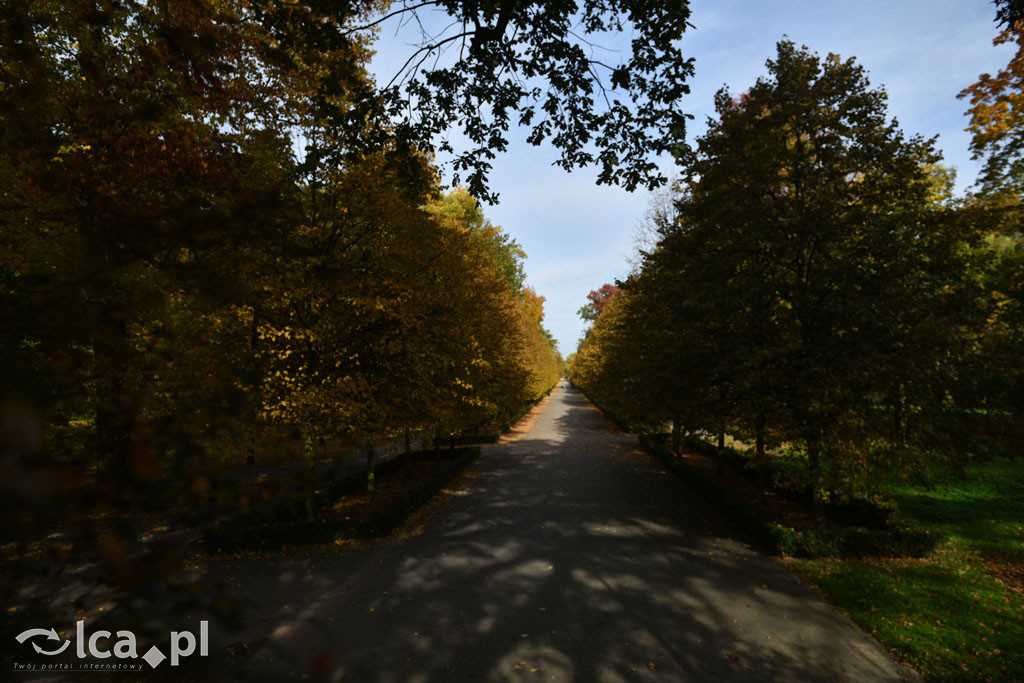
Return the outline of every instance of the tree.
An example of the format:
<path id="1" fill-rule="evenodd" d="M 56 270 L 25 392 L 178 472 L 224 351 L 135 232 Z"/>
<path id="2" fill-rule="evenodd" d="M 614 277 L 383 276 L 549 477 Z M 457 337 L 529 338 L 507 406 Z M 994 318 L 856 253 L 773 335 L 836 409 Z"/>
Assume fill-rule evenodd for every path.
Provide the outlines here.
<path id="1" fill-rule="evenodd" d="M 587 295 L 588 303 L 581 307 L 577 313 L 584 321 L 594 322 L 608 307 L 610 303 L 619 291 L 619 286 L 612 284 L 606 283 L 597 290 L 593 290 Z"/>
<path id="2" fill-rule="evenodd" d="M 923 410 L 940 406 L 961 345 L 971 299 L 961 279 L 966 267 L 961 244 L 973 238 L 970 227 L 954 220 L 949 209 L 935 205 L 931 169 L 938 159 L 931 140 L 904 137 L 893 122 L 886 121 L 884 92 L 871 89 L 861 67 L 832 55 L 824 60 L 783 40 L 764 77 L 739 102 L 721 90 L 716 99 L 718 114 L 691 160 L 688 195 L 680 206 L 683 224 L 692 226 L 693 239 L 703 243 L 704 273 L 721 288 L 733 311 L 748 319 L 735 328 L 756 353 L 757 368 L 749 368 L 756 394 L 768 395 L 770 406 L 783 406 L 808 455 L 811 489 L 820 508 L 823 461 L 830 460 L 832 484 L 846 478 L 861 479 L 872 464 L 864 460 L 879 398 L 897 396 Z"/>
<path id="3" fill-rule="evenodd" d="M 3 502 L 3 542 L 43 539 L 46 526 L 62 525 L 59 561 L 110 562 L 113 574 L 139 586 L 120 606 L 150 622 L 176 603 L 151 583 L 152 557 L 134 552 L 150 510 L 172 525 L 195 513 L 220 514 L 260 500 L 217 475 L 262 452 L 307 463 L 306 515 L 314 517 L 314 446 L 362 446 L 367 456 L 367 489 L 374 490 L 374 447 L 382 440 L 441 424 L 453 431 L 505 419 L 554 384 L 558 362 L 541 326 L 543 297 L 523 289 L 523 253 L 516 241 L 485 220 L 475 199 L 460 192 L 452 223 L 426 210 L 440 194 L 429 150 L 391 118 L 366 70 L 370 33 L 356 30 L 382 3 L 301 3 L 288 1 L 15 0 L 0 5 L 0 351 L 0 445 L 16 494 Z M 39 487 L 40 478 L 59 469 L 59 478 Z M 173 561 L 158 566 L 169 575 L 177 569 Z"/>
<path id="4" fill-rule="evenodd" d="M 973 158 L 986 160 L 980 178 L 982 192 L 989 194 L 1005 191 L 1014 192 L 1018 198 L 1024 194 L 1024 23 L 1012 23 L 994 41 L 995 46 L 1012 42 L 1017 43 L 1017 52 L 1006 67 L 993 76 L 983 73 L 977 82 L 960 92 L 958 97 L 968 99 L 971 105 L 968 111 L 971 119 L 967 130 L 972 133 L 971 149 Z"/>
<path id="5" fill-rule="evenodd" d="M 518 293 L 523 290 L 526 277 L 523 262 L 527 255 L 513 237 L 502 231 L 501 227 L 493 225 L 484 215 L 483 210 L 478 201 L 466 188 L 457 187 L 447 194 L 442 202 L 432 204 L 427 208 L 438 220 L 452 222 L 463 225 L 468 229 L 470 235 L 495 256 L 502 274 L 510 291 Z"/>
<path id="6" fill-rule="evenodd" d="M 473 389 L 477 423 L 495 414 L 508 418 L 526 402 L 537 398 L 557 381 L 557 366 L 553 347 L 541 325 L 543 317 L 543 299 L 531 288 L 523 286 L 525 275 L 522 264 L 525 254 L 514 240 L 484 218 L 479 203 L 464 190 L 458 188 L 428 206 L 427 210 L 445 225 L 452 234 L 465 240 L 465 247 L 455 252 L 460 260 L 451 271 L 452 282 L 440 288 L 451 296 L 451 322 L 443 331 L 447 336 L 445 346 L 452 357 L 459 358 L 466 369 L 460 381 Z"/>
<path id="7" fill-rule="evenodd" d="M 965 203 L 964 210 L 982 214 L 987 229 L 983 243 L 975 253 L 980 259 L 977 277 L 984 293 L 978 299 L 979 308 L 988 312 L 979 332 L 979 354 L 969 380 L 960 383 L 966 399 L 975 401 L 990 416 L 999 413 L 1014 415 L 1019 424 L 1024 413 L 1024 378 L 1018 370 L 1024 352 L 1024 340 L 1021 336 L 1022 304 L 1021 216 L 1024 205 L 1024 40 L 1024 17 L 1020 3 L 1000 0 L 997 20 L 1004 29 L 994 40 L 995 45 L 1014 42 L 1018 49 L 1007 65 L 994 76 L 982 74 L 977 82 L 962 91 L 958 96 L 970 101 L 968 131 L 972 133 L 971 149 L 973 158 L 985 160 L 979 180 L 980 192 Z M 1012 431 L 1002 443 L 1012 442 L 1016 437 Z"/>
<path id="8" fill-rule="evenodd" d="M 31 303 L 14 325 L 4 327 L 11 347 L 50 349 L 77 360 L 80 382 L 91 388 L 99 469 L 117 479 L 133 479 L 131 459 L 147 449 L 133 437 L 143 396 L 150 395 L 138 366 L 136 337 L 167 304 L 169 289 L 188 289 L 176 304 L 191 300 L 211 266 L 202 256 L 210 247 L 251 239 L 270 224 L 266 217 L 278 210 L 282 197 L 281 138 L 267 124 L 266 101 L 253 98 L 252 38 L 244 25 L 207 6 L 194 12 L 182 3 L 14 3 L 3 6 L 4 69 L 2 177 L 18 180 L 22 194 L 5 193 L 0 207 L 6 240 L 13 246 L 0 263 L 13 287 L 12 297 Z M 244 130 L 228 125 L 244 113 L 252 120 Z M 48 322 L 49 311 L 68 309 L 66 317 Z M 207 46 L 213 41 L 220 48 L 214 59 Z"/>
<path id="9" fill-rule="evenodd" d="M 690 155 L 670 219 L 659 225 L 659 242 L 643 255 L 642 266 L 597 319 L 574 364 L 574 377 L 608 405 L 646 412 L 646 422 L 673 420 L 677 438 L 680 428 L 717 434 L 720 447 L 726 431 L 754 435 L 761 458 L 771 437 L 802 444 L 807 458 L 807 484 L 820 520 L 826 493 L 850 494 L 870 484 L 870 472 L 889 460 L 881 444 L 924 443 L 957 408 L 949 393 L 974 339 L 977 292 L 967 276 L 970 248 L 978 236 L 976 213 L 959 211 L 944 195 L 949 180 L 929 139 L 906 138 L 886 116 L 884 91 L 872 90 L 861 66 L 831 54 L 826 60 L 782 40 L 765 76 L 739 99 L 722 90 L 716 97 L 717 116 Z"/>
<path id="10" fill-rule="evenodd" d="M 525 309 L 530 319 L 534 321 L 539 326 L 544 318 L 544 305 L 546 298 L 538 294 L 534 288 L 525 286 L 522 290 Z"/>
<path id="11" fill-rule="evenodd" d="M 75 386 L 65 394 L 90 402 L 101 470 L 127 478 L 143 431 L 139 419 L 188 395 L 195 405 L 231 406 L 229 420 L 262 404 L 267 387 L 259 325 L 278 328 L 281 297 L 260 298 L 261 286 L 274 292 L 293 275 L 269 257 L 279 245 L 291 251 L 305 238 L 292 228 L 325 230 L 317 239 L 326 252 L 349 248 L 344 231 L 329 228 L 329 218 L 343 216 L 349 197 L 322 191 L 338 169 L 359 169 L 369 160 L 408 197 L 420 199 L 436 189 L 433 170 L 424 173 L 423 157 L 444 129 L 461 118 L 474 139 L 500 149 L 508 123 L 517 117 L 537 142 L 550 135 L 567 168 L 593 161 L 601 164 L 603 182 L 657 182 L 645 143 L 683 121 L 675 97 L 691 67 L 673 42 L 685 28 L 686 4 L 589 3 L 573 26 L 573 3 L 417 3 L 385 11 L 377 1 L 317 4 L 282 2 L 18 2 L 3 5 L 2 159 L 4 247 L 0 270 L 14 324 L 4 326 L 0 348 L 23 361 L 5 380 L 5 392 L 29 396 L 45 409 L 64 400 L 42 387 Z M 379 89 L 366 74 L 374 25 L 431 6 L 458 18 L 467 50 L 451 64 L 431 67 L 422 59 L 459 42 L 442 37 L 423 44 L 396 81 Z M 643 33 L 603 87 L 598 62 L 582 47 L 587 37 L 633 29 Z M 519 245 L 493 225 L 470 234 L 494 247 L 501 275 L 519 297 L 524 279 Z M 460 161 L 482 188 L 486 154 L 469 154 Z M 168 370 L 185 357 L 199 374 Z M 336 220 L 354 235 L 366 233 L 350 221 Z M 87 303 L 80 306 L 65 295 L 73 290 Z M 155 347 L 166 362 L 153 363 Z"/>
<path id="12" fill-rule="evenodd" d="M 981 313 L 974 352 L 969 358 L 968 370 L 961 374 L 953 392 L 963 404 L 972 406 L 973 424 L 962 425 L 971 437 L 972 449 L 980 453 L 1012 453 L 1024 423 L 1024 283 L 1024 240 L 1019 227 L 1020 206 L 1011 193 L 999 193 L 992 195 L 970 196 L 962 209 L 980 214 L 984 232 L 981 242 L 970 252 L 973 259 L 970 277 L 978 286 L 976 306 Z"/>
<path id="13" fill-rule="evenodd" d="M 997 7 L 996 18 L 995 20 L 1000 27 L 1010 28 L 1019 22 L 1024 21 L 1024 4 L 1019 0 L 993 0 Z"/>
<path id="14" fill-rule="evenodd" d="M 636 315 L 644 310 L 629 297 L 623 294 L 615 297 L 609 301 L 604 313 L 596 318 L 588 334 L 581 342 L 570 369 L 571 380 L 603 407 L 622 418 L 633 420 L 648 413 L 643 408 L 648 404 L 640 399 L 638 392 L 650 378 L 638 362 L 639 340 L 632 335 L 641 332 L 636 326 Z"/>

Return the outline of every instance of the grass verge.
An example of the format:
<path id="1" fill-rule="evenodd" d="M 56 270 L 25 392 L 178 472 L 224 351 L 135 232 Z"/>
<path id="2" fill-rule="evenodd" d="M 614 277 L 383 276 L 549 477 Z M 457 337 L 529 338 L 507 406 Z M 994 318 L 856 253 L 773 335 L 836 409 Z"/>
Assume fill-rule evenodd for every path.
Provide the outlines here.
<path id="1" fill-rule="evenodd" d="M 826 557 L 785 560 L 792 570 L 816 586 L 836 605 L 892 652 L 895 657 L 913 667 L 929 681 L 1024 681 L 1024 460 L 999 458 L 966 466 L 965 476 L 937 487 L 894 482 L 882 488 L 896 500 L 903 521 L 937 542 L 925 557 Z M 768 549 L 785 554 L 778 535 L 794 531 L 767 518 L 751 505 L 672 456 L 649 439 L 641 439 L 645 447 Z"/>
<path id="2" fill-rule="evenodd" d="M 1024 461 L 996 460 L 968 466 L 965 479 L 932 489 L 903 484 L 890 487 L 904 517 L 942 537 L 939 547 L 926 559 L 822 559 L 789 561 L 792 569 L 821 588 L 831 601 L 902 659 L 933 681 L 1024 681 Z"/>

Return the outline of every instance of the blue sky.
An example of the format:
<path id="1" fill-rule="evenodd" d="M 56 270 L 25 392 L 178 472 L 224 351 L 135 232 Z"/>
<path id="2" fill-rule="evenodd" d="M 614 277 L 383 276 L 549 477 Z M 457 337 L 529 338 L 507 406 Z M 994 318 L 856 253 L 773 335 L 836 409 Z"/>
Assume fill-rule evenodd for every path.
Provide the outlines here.
<path id="1" fill-rule="evenodd" d="M 889 95 L 889 110 L 907 134 L 937 135 L 946 163 L 957 168 L 959 192 L 971 186 L 980 166 L 969 158 L 964 101 L 955 95 L 985 72 L 993 73 L 1010 61 L 1013 46 L 991 46 L 996 33 L 993 3 L 982 0 L 690 0 L 693 26 L 682 39 L 683 52 L 696 59 L 696 71 L 684 109 L 695 116 L 687 132 L 690 142 L 704 131 L 706 118 L 713 113 L 713 94 L 725 84 L 733 94 L 744 91 L 766 72 L 764 62 L 775 54 L 775 43 L 784 36 L 823 55 L 831 52 L 854 58 L 867 69 L 873 87 L 884 86 Z M 490 179 L 491 188 L 500 194 L 500 204 L 484 209 L 490 220 L 512 235 L 526 250 L 528 281 L 547 299 L 545 325 L 559 341 L 563 355 L 574 351 L 584 328 L 576 313 L 590 290 L 628 274 L 634 234 L 650 198 L 643 189 L 630 194 L 618 188 L 595 185 L 596 172 L 589 168 L 568 173 L 551 165 L 557 155 L 550 147 L 532 147 L 525 142 L 525 131 L 512 131 L 510 150 L 496 160 Z M 408 56 L 408 44 L 416 37 L 388 26 L 381 33 L 373 68 L 379 75 L 388 74 Z M 668 157 L 660 161 L 665 173 L 672 173 L 673 164 Z"/>

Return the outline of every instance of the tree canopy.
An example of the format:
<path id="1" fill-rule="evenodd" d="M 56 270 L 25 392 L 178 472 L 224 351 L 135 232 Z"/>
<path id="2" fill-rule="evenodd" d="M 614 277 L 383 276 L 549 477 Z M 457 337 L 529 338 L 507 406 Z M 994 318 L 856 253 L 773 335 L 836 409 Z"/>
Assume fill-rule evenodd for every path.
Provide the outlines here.
<path id="1" fill-rule="evenodd" d="M 782 40 L 765 76 L 737 98 L 724 89 L 716 95 L 716 115 L 686 161 L 686 175 L 677 192 L 674 216 L 659 226 L 659 240 L 611 304 L 611 311 L 598 317 L 575 362 L 574 378 L 608 403 L 647 410 L 646 421 L 673 419 L 687 429 L 721 435 L 727 428 L 765 440 L 764 424 L 771 425 L 777 439 L 801 443 L 809 459 L 809 487 L 819 499 L 829 490 L 865 482 L 864 473 L 885 460 L 880 442 L 903 443 L 909 430 L 925 441 L 950 407 L 948 392 L 975 337 L 977 290 L 970 281 L 968 252 L 980 236 L 971 211 L 957 211 L 942 199 L 943 173 L 931 139 L 907 138 L 887 116 L 884 91 L 871 88 L 862 66 L 832 54 L 824 58 Z M 880 419 L 887 411 L 888 407 L 898 427 Z M 908 423 L 906 405 L 912 405 L 915 418 Z"/>
<path id="2" fill-rule="evenodd" d="M 0 448 L 21 467 L 74 470 L 76 496 L 33 495 L 24 508 L 51 510 L 58 519 L 81 500 L 165 508 L 220 471 L 268 461 L 311 460 L 314 443 L 335 454 L 357 446 L 372 454 L 374 446 L 408 433 L 445 434 L 499 426 L 549 390 L 559 376 L 558 357 L 543 324 L 543 297 L 525 286 L 524 252 L 510 234 L 490 223 L 469 190 L 442 191 L 429 131 L 394 118 L 393 101 L 368 75 L 373 23 L 389 10 L 379 3 L 73 1 L 16 0 L 0 7 L 0 315 L 0 352 L 13 363 L 0 377 Z M 480 40 L 466 64 L 525 37 Z M 485 24 L 498 7 L 473 9 Z M 441 9 L 465 12 L 454 2 Z"/>
<path id="3" fill-rule="evenodd" d="M 982 74 L 978 82 L 964 89 L 958 96 L 970 101 L 968 131 L 972 134 L 971 147 L 973 158 L 983 159 L 985 163 L 980 181 L 982 192 L 990 195 L 998 191 L 1010 190 L 1019 196 L 1024 195 L 1024 103 L 1024 22 L 1012 25 L 998 35 L 993 44 L 1015 43 L 1018 50 L 1007 66 L 995 75 Z"/>
<path id="4" fill-rule="evenodd" d="M 583 306 L 579 309 L 578 314 L 583 320 L 591 322 L 595 321 L 608 307 L 610 303 L 619 290 L 619 286 L 605 282 L 599 289 L 590 291 L 587 296 L 588 303 Z"/>
<path id="5" fill-rule="evenodd" d="M 1019 22 L 1024 20 L 1024 5 L 1018 0 L 993 0 L 997 8 L 995 22 L 1004 28 L 1010 28 Z"/>
<path id="6" fill-rule="evenodd" d="M 450 20 L 440 32 L 422 32 L 422 38 L 399 71 L 381 89 L 379 101 L 390 116 L 399 121 L 396 133 L 416 145 L 453 153 L 457 183 L 464 173 L 470 191 L 477 197 L 491 198 L 485 178 L 497 154 L 507 149 L 510 126 L 525 126 L 530 144 L 550 143 L 560 154 L 555 163 L 568 170 L 593 164 L 598 166 L 598 183 L 653 187 L 664 182 L 652 158 L 677 146 L 684 137 L 686 115 L 682 109 L 694 60 L 684 57 L 679 42 L 689 23 L 689 2 L 599 0 L 546 2 L 501 0 L 481 3 L 443 0 L 436 2 L 404 2 L 386 15 L 407 22 L 430 9 L 444 10 Z M 454 124 L 470 142 L 468 149 L 456 149 L 448 132 Z M 629 38 L 621 59 L 608 61 L 619 44 Z M 367 27 L 381 23 L 379 18 L 362 25 Z"/>

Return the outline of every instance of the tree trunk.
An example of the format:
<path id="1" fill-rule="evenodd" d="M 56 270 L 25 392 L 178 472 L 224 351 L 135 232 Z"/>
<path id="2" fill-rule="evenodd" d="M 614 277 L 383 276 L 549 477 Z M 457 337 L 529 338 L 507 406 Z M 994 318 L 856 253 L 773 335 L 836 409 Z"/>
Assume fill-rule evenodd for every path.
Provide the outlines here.
<path id="1" fill-rule="evenodd" d="M 132 445 L 131 440 L 134 424 L 134 415 L 128 403 L 122 379 L 122 372 L 127 363 L 128 352 L 126 338 L 127 333 L 125 321 L 116 316 L 105 306 L 98 315 L 96 329 L 92 340 L 96 373 L 95 402 L 95 421 L 97 452 L 97 483 L 105 481 L 113 484 L 115 493 L 120 497 L 130 491 L 133 478 L 130 459 Z"/>
<path id="2" fill-rule="evenodd" d="M 677 415 L 672 422 L 672 447 L 674 455 L 678 458 L 681 454 L 681 418 Z"/>
<path id="3" fill-rule="evenodd" d="M 375 451 L 372 443 L 368 443 L 365 448 L 367 464 L 367 494 L 371 499 L 375 498 L 376 491 L 375 472 Z"/>
<path id="4" fill-rule="evenodd" d="M 306 468 L 306 513 L 307 521 L 311 522 L 315 521 L 315 511 L 314 507 L 315 501 L 315 460 L 314 442 L 312 437 L 307 435 L 304 440 L 304 457 Z"/>
<path id="5" fill-rule="evenodd" d="M 404 430 L 403 468 L 407 469 L 411 463 L 412 456 L 411 433 L 409 429 Z"/>
<path id="6" fill-rule="evenodd" d="M 824 504 L 821 497 L 820 486 L 821 482 L 820 461 L 820 444 L 816 438 L 811 438 L 807 440 L 808 461 L 808 469 L 811 491 L 811 501 L 814 518 L 819 527 L 823 525 L 824 521 Z"/>
<path id="7" fill-rule="evenodd" d="M 767 484 L 766 479 L 767 462 L 765 444 L 766 419 L 765 414 L 762 410 L 758 415 L 756 431 L 756 446 L 755 467 L 759 498 L 763 500 Z"/>
<path id="8" fill-rule="evenodd" d="M 725 458 L 724 454 L 725 444 L 725 420 L 721 418 L 719 426 L 717 440 L 716 465 L 716 474 L 719 479 L 723 478 L 725 474 Z"/>
<path id="9" fill-rule="evenodd" d="M 906 402 L 904 386 L 900 384 L 894 389 L 893 404 L 893 441 L 902 447 L 906 445 L 907 436 L 906 413 Z"/>
<path id="10" fill-rule="evenodd" d="M 248 446 L 246 458 L 246 467 L 250 468 L 256 465 L 255 427 L 259 418 L 260 402 L 260 392 L 262 384 L 262 377 L 260 371 L 258 344 L 259 340 L 259 328 L 255 308 L 253 306 L 250 330 L 249 369 L 251 373 L 250 379 L 252 383 L 251 404 L 248 408 L 248 423 L 246 427 Z"/>

